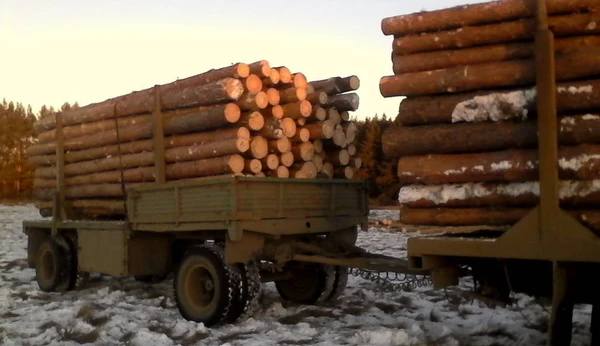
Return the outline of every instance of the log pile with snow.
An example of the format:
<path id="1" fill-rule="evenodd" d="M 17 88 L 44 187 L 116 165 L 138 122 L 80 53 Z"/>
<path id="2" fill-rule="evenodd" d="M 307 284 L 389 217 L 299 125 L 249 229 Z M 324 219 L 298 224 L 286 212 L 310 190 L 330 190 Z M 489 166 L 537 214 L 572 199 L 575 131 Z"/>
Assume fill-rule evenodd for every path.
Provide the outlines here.
<path id="1" fill-rule="evenodd" d="M 402 186 L 399 193 L 399 201 L 402 206 L 401 222 L 408 224 L 452 226 L 483 225 L 512 225 L 539 202 L 538 172 L 535 55 L 534 35 L 536 31 L 535 2 L 524 0 L 502 0 L 397 16 L 382 19 L 383 34 L 393 36 L 392 61 L 394 75 L 382 77 L 379 90 L 384 97 L 404 96 L 400 104 L 397 122 L 400 126 L 387 128 L 382 137 L 382 150 L 387 159 L 398 159 L 398 175 Z M 559 156 L 560 205 L 590 227 L 600 231 L 600 82 L 600 3 L 596 0 L 547 0 L 549 26 L 555 36 Z"/>
<path id="2" fill-rule="evenodd" d="M 63 139 L 65 198 L 81 218 L 105 217 L 119 218 L 124 216 L 123 198 L 127 187 L 157 180 L 156 157 L 164 157 L 165 181 L 200 178 L 223 175 L 237 175 L 288 178 L 352 178 L 360 162 L 351 159 L 356 153 L 354 143 L 357 127 L 350 119 L 350 113 L 359 107 L 359 97 L 354 91 L 359 88 L 360 80 L 355 76 L 331 78 L 309 82 L 303 73 L 295 72 L 284 66 L 272 67 L 268 61 L 262 60 L 250 64 L 240 63 L 212 70 L 167 84 L 157 86 L 39 119 L 34 125 L 38 142 L 28 148 L 28 162 L 35 167 L 34 196 L 42 216 L 50 216 L 57 185 L 57 140 Z M 164 137 L 164 146 L 154 139 Z M 156 137 L 162 126 L 162 136 Z"/>

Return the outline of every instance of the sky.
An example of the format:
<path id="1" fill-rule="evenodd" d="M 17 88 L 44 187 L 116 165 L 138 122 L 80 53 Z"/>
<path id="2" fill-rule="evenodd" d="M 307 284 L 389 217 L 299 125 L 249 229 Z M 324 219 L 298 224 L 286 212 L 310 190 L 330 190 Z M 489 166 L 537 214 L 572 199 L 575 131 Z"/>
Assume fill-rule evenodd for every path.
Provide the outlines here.
<path id="1" fill-rule="evenodd" d="M 239 62 L 249 63 L 265 59 L 273 66 L 285 66 L 294 72 L 303 72 L 309 81 L 338 76 L 356 75 L 361 79 L 359 108 L 354 114 L 360 119 L 382 113 L 395 118 L 401 98 L 382 98 L 378 87 L 380 78 L 392 74 L 391 52 L 392 38 L 381 33 L 381 20 L 386 17 L 473 3 L 488 2 L 484 0 L 372 0 L 368 1 L 332 0 L 275 1 L 271 0 L 228 0 L 218 1 L 196 0 L 120 0 L 0 0 L 0 98 L 31 105 L 36 112 L 43 105 L 58 107 L 65 102 L 87 104 L 194 75 L 205 71 Z"/>

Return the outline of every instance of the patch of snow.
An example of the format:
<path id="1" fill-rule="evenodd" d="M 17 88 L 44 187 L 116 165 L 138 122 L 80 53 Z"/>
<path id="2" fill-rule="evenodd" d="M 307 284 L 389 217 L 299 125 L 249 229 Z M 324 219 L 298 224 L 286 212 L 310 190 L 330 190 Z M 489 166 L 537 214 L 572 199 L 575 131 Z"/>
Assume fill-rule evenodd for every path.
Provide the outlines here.
<path id="1" fill-rule="evenodd" d="M 586 120 L 600 120 L 600 116 L 591 114 L 587 114 L 581 117 L 583 118 L 581 119 Z"/>
<path id="2" fill-rule="evenodd" d="M 511 162 L 506 160 L 498 163 L 492 163 L 491 166 L 492 171 L 501 171 L 511 169 L 513 166 Z"/>
<path id="3" fill-rule="evenodd" d="M 559 93 L 568 93 L 573 94 L 588 93 L 592 93 L 593 91 L 593 86 L 591 85 L 586 85 L 588 86 L 583 86 L 577 87 L 573 86 L 565 87 L 559 87 L 557 88 Z"/>
<path id="4" fill-rule="evenodd" d="M 535 88 L 525 90 L 521 90 L 503 93 L 493 93 L 485 95 L 478 95 L 471 99 L 463 101 L 457 104 L 452 114 L 452 122 L 469 122 L 498 121 L 516 118 L 521 119 L 526 119 L 529 111 L 535 100 L 536 94 Z"/>

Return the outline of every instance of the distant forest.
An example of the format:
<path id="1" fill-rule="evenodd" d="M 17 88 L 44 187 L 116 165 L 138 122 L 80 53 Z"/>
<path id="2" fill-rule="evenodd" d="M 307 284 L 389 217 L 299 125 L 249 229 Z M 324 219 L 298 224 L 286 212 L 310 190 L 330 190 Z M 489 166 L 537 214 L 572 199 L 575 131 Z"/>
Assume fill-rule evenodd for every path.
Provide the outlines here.
<path id="1" fill-rule="evenodd" d="M 36 141 L 36 135 L 33 130 L 33 123 L 38 119 L 58 111 L 65 111 L 78 107 L 77 103 L 73 104 L 65 103 L 57 110 L 52 107 L 43 106 L 35 113 L 30 106 L 3 100 L 0 104 L 0 201 L 29 201 L 32 195 L 34 172 L 32 167 L 27 164 L 26 148 Z M 362 166 L 355 176 L 356 179 L 364 179 L 368 181 L 371 205 L 389 205 L 396 204 L 399 185 L 396 172 L 397 160 L 388 161 L 383 158 L 381 146 L 381 137 L 383 130 L 390 126 L 395 126 L 393 120 L 384 115 L 382 116 L 375 115 L 364 120 L 352 119 L 357 125 L 359 130 L 355 142 L 358 154 L 362 161 Z"/>

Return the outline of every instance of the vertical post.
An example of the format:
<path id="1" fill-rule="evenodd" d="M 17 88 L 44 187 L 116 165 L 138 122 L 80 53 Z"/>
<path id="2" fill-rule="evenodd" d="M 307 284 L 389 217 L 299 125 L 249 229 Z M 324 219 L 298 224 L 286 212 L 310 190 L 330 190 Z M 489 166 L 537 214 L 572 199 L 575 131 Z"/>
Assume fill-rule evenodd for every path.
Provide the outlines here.
<path id="1" fill-rule="evenodd" d="M 548 27 L 548 19 L 545 0 L 537 0 L 537 30 L 535 38 L 536 60 L 538 130 L 539 136 L 538 140 L 539 160 L 540 198 L 539 233 L 542 243 L 546 243 L 550 240 L 556 240 L 560 232 L 558 219 L 559 205 L 558 149 L 555 72 L 554 49 L 554 35 Z"/>
<path id="2" fill-rule="evenodd" d="M 161 110 L 161 103 L 160 90 L 158 84 L 154 88 L 154 98 L 153 121 L 153 145 L 155 161 L 155 181 L 158 183 L 163 183 L 166 181 L 165 152 L 163 120 L 163 114 Z"/>
<path id="3" fill-rule="evenodd" d="M 563 262 L 553 262 L 553 285 L 552 310 L 549 333 L 549 346 L 556 346 L 570 345 L 572 338 L 572 322 L 574 305 L 571 292 L 569 292 L 569 266 Z"/>
<path id="4" fill-rule="evenodd" d="M 57 200 L 56 208 L 57 210 L 57 214 L 56 216 L 58 220 L 63 220 L 66 216 L 64 211 L 65 191 L 65 184 L 64 161 L 64 138 L 62 120 L 62 113 L 56 113 L 56 135 L 55 133 L 56 140 L 56 178 Z"/>

